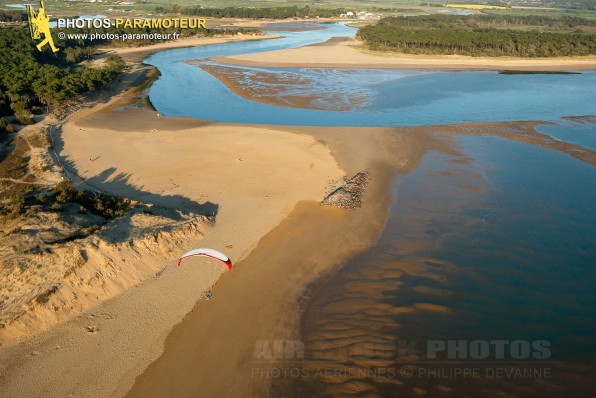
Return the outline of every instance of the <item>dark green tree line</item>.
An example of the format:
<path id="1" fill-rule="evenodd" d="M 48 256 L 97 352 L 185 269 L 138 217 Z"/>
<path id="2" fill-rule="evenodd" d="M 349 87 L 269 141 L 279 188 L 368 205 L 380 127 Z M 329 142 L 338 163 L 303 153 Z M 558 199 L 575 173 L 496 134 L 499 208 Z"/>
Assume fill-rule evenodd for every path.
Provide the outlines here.
<path id="1" fill-rule="evenodd" d="M 377 25 L 396 26 L 412 28 L 418 27 L 442 29 L 455 27 L 473 29 L 477 28 L 506 27 L 513 25 L 532 27 L 552 28 L 552 30 L 565 29 L 571 29 L 584 26 L 596 26 L 596 19 L 566 16 L 558 17 L 551 17 L 536 15 L 528 15 L 524 16 L 512 15 L 494 15 L 481 14 L 466 16 L 448 15 L 433 14 L 435 15 L 428 15 L 408 17 L 385 17 Z"/>
<path id="2" fill-rule="evenodd" d="M 30 37 L 28 27 L 0 29 L 0 117 L 14 115 L 18 123 L 27 124 L 32 123 L 31 112 L 35 107 L 56 105 L 67 99 L 86 92 L 95 90 L 108 82 L 123 69 L 123 64 L 120 58 L 116 56 L 110 56 L 102 68 L 91 68 L 75 65 L 82 58 L 91 55 L 91 49 L 84 47 L 67 47 L 60 43 L 61 51 L 55 54 L 46 51 L 42 52 L 37 51 Z"/>
<path id="3" fill-rule="evenodd" d="M 457 54 L 477 56 L 502 56 L 541 57 L 587 55 L 596 54 L 596 35 L 580 33 L 544 32 L 473 27 L 474 19 L 468 20 L 461 18 L 440 18 L 388 18 L 381 20 L 378 24 L 364 27 L 359 30 L 358 36 L 368 44 L 371 49 L 397 51 L 407 53 L 442 54 Z"/>

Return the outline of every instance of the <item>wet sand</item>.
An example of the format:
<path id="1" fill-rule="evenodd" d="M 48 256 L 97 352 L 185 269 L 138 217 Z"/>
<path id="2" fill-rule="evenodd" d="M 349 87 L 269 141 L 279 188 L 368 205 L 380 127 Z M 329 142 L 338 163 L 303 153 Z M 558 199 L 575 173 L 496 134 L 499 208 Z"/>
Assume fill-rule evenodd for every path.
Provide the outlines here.
<path id="1" fill-rule="evenodd" d="M 319 91 L 315 94 L 303 95 L 287 92 L 291 88 L 313 86 L 317 83 L 312 79 L 288 73 L 255 71 L 243 68 L 209 64 L 200 66 L 200 68 L 222 81 L 231 91 L 247 99 L 257 102 L 287 107 L 320 110 L 348 111 L 366 102 L 366 97 L 355 95 L 348 96 L 344 94 L 325 91 Z"/>
<path id="2" fill-rule="evenodd" d="M 46 308 L 40 304 L 24 322 L 17 321 L 0 331 L 3 345 L 0 351 L 0 396 L 21 397 L 43 396 L 48 390 L 54 396 L 104 396 L 121 395 L 131 387 L 135 377 L 160 354 L 163 342 L 169 331 L 194 305 L 221 275 L 233 275 L 212 262 L 190 260 L 187 267 L 176 268 L 176 257 L 189 248 L 204 246 L 220 249 L 238 263 L 251 252 L 261 237 L 283 220 L 300 200 L 322 200 L 330 181 L 341 179 L 343 174 L 326 147 L 310 137 L 270 127 L 214 125 L 194 120 L 159 117 L 153 111 L 113 109 L 105 112 L 101 103 L 99 110 L 88 110 L 85 117 L 75 117 L 55 135 L 55 147 L 75 183 L 82 188 L 98 189 L 164 208 L 197 213 L 210 212 L 215 215 L 214 221 L 187 230 L 169 242 L 164 235 L 149 237 L 139 245 L 124 241 L 121 245 L 94 241 L 86 250 L 90 259 L 98 258 L 99 270 L 83 265 L 74 273 L 72 294 L 67 297 L 61 293 L 71 290 L 61 288 Z"/>
<path id="3" fill-rule="evenodd" d="M 289 85 L 296 84 L 306 85 L 315 83 L 311 79 L 303 78 L 285 79 L 281 76 L 277 74 L 251 71 L 247 69 L 237 68 L 232 68 L 221 65 L 201 65 L 200 68 L 223 82 L 230 90 L 246 99 L 262 103 L 299 108 L 303 107 L 307 109 L 325 109 L 308 106 L 311 101 L 319 98 L 313 97 L 309 98 L 303 97 L 296 97 L 284 99 L 279 96 L 280 92 Z"/>
<path id="4" fill-rule="evenodd" d="M 304 290 L 307 282 L 334 269 L 349 257 L 366 248 L 376 239 L 384 223 L 387 209 L 392 199 L 388 191 L 389 184 L 398 168 L 405 172 L 415 165 L 427 140 L 411 137 L 406 134 L 388 135 L 389 131 L 380 129 L 361 129 L 358 135 L 351 133 L 353 140 L 345 140 L 346 130 L 330 129 L 315 135 L 330 145 L 339 163 L 349 174 L 367 165 L 373 177 L 364 196 L 364 207 L 351 211 L 319 206 L 318 202 L 301 202 L 285 220 L 261 240 L 255 250 L 230 273 L 222 278 L 213 291 L 215 299 L 198 305 L 168 337 L 163 355 L 140 376 L 128 397 L 160 396 L 266 396 L 269 385 L 254 377 L 253 351 L 257 341 L 297 340 L 299 305 L 306 298 Z M 351 151 L 358 147 L 362 156 L 355 160 Z M 383 141 L 386 145 L 384 150 L 377 146 Z M 335 145 L 331 143 L 347 141 L 345 145 Z M 235 381 L 230 387 L 230 374 Z"/>
<path id="5" fill-rule="evenodd" d="M 382 222 L 382 216 L 363 211 L 348 215 L 342 214 L 342 210 L 322 207 L 315 202 L 301 202 L 288 217 L 273 231 L 264 237 L 249 257 L 240 264 L 233 274 L 221 280 L 213 291 L 214 298 L 197 306 L 168 337 L 164 353 L 157 362 L 151 365 L 136 382 L 128 397 L 211 396 L 243 397 L 254 396 L 266 396 L 269 386 L 254 379 L 253 351 L 257 342 L 267 342 L 297 340 L 296 327 L 298 323 L 296 306 L 304 287 L 302 281 L 313 278 L 334 267 L 373 240 L 377 232 L 375 226 Z M 349 233 L 356 228 L 358 234 Z M 230 376 L 234 380 L 230 386 Z"/>

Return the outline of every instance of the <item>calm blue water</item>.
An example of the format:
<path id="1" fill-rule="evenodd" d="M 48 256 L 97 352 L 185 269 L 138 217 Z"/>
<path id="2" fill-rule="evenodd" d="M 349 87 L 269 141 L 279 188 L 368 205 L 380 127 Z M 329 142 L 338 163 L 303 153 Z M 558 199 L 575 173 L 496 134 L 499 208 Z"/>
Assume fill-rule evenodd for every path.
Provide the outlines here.
<path id="1" fill-rule="evenodd" d="M 568 120 L 559 120 L 556 124 L 542 125 L 538 125 L 534 128 L 541 133 L 548 135 L 559 140 L 571 143 L 595 150 L 596 150 L 596 129 L 593 124 Z"/>
<path id="2" fill-rule="evenodd" d="M 401 334 L 430 338 L 524 339 L 546 339 L 552 342 L 553 359 L 594 358 L 596 354 L 596 198 L 596 169 L 592 166 L 560 153 L 495 137 L 460 136 L 458 140 L 464 152 L 475 160 L 465 167 L 449 165 L 447 156 L 433 153 L 427 155 L 418 169 L 399 182 L 399 199 L 392 209 L 388 227 L 380 242 L 390 252 L 406 234 L 401 219 L 413 217 L 422 222 L 426 231 L 432 230 L 441 240 L 430 238 L 435 243 L 422 255 L 438 258 L 458 267 L 436 267 L 430 272 L 442 276 L 433 285 L 449 292 L 447 296 L 419 293 L 411 296 L 408 291 L 417 285 L 430 283 L 428 277 L 408 278 L 405 286 L 386 298 L 394 305 L 415 302 L 428 302 L 448 306 L 453 312 L 428 321 L 418 313 L 398 316 L 403 326 Z M 458 177 L 446 177 L 432 174 L 450 169 L 472 170 L 476 181 L 483 189 L 472 193 L 458 185 Z M 422 214 L 430 208 L 433 214 Z"/>
<path id="3" fill-rule="evenodd" d="M 495 72 L 457 72 L 402 70 L 328 70 L 323 74 L 320 70 L 305 68 L 249 68 L 271 72 L 279 71 L 315 79 L 315 83 L 303 89 L 318 89 L 345 95 L 352 93 L 368 99 L 363 105 L 349 111 L 312 110 L 282 107 L 249 101 L 233 93 L 215 78 L 195 65 L 187 65 L 184 61 L 213 57 L 269 51 L 323 42 L 332 37 L 354 36 L 356 30 L 340 24 L 324 25 L 327 29 L 298 32 L 273 32 L 285 36 L 280 39 L 231 43 L 160 52 L 144 61 L 160 69 L 162 76 L 152 87 L 150 93 L 151 102 L 159 112 L 171 116 L 185 116 L 215 121 L 266 124 L 378 126 L 452 124 L 466 122 L 530 120 L 556 120 L 562 116 L 596 114 L 596 72 L 567 75 L 502 75 Z"/>

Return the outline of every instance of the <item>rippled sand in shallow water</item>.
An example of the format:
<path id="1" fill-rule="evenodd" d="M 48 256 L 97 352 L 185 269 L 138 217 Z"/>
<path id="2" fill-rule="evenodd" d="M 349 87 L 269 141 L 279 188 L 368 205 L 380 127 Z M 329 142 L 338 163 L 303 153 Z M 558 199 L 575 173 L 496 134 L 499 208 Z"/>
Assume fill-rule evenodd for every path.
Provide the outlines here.
<path id="1" fill-rule="evenodd" d="M 367 103 L 367 94 L 363 88 L 333 85 L 333 89 L 325 89 L 325 76 L 332 74 L 346 76 L 355 72 L 348 70 L 309 69 L 307 73 L 284 71 L 280 72 L 237 67 L 233 67 L 215 64 L 200 65 L 200 68 L 221 80 L 230 90 L 246 99 L 273 105 L 306 109 L 341 111 L 352 110 L 360 107 Z"/>
<path id="2" fill-rule="evenodd" d="M 589 396 L 596 386 L 591 376 L 595 370 L 593 359 L 596 319 L 592 307 L 596 299 L 591 287 L 596 274 L 591 260 L 596 254 L 594 188 L 585 188 L 595 177 L 593 151 L 586 149 L 587 158 L 572 159 L 559 153 L 524 144 L 542 142 L 544 148 L 558 149 L 573 156 L 576 151 L 565 151 L 562 143 L 529 131 L 512 142 L 493 137 L 455 137 L 455 150 L 450 153 L 429 152 L 416 171 L 397 182 L 397 196 L 385 232 L 376 246 L 350 262 L 334 276 L 311 287 L 314 293 L 302 316 L 302 339 L 305 345 L 304 358 L 280 364 L 280 368 L 300 369 L 293 374 L 273 375 L 273 396 L 318 397 L 356 396 L 367 397 L 418 396 L 499 397 Z M 427 357 L 426 341 L 447 339 L 472 340 L 549 340 L 553 356 L 547 360 L 495 359 L 494 355 L 482 361 Z M 512 133 L 503 125 L 503 137 Z"/>

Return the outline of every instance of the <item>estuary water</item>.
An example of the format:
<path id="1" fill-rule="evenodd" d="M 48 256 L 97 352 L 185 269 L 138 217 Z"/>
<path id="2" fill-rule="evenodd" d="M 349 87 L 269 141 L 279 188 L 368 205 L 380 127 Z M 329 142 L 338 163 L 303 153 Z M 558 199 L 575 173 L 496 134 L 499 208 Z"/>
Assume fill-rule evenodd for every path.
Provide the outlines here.
<path id="1" fill-rule="evenodd" d="M 498 397 L 593 396 L 596 353 L 596 167 L 564 153 L 498 137 L 457 135 L 455 153 L 427 152 L 414 172 L 399 178 L 393 186 L 395 200 L 382 236 L 373 247 L 348 262 L 334 275 L 317 283 L 301 317 L 301 334 L 305 347 L 304 357 L 283 365 L 273 381 L 273 396 L 320 397 L 356 396 L 363 397 L 426 396 L 465 397 Z M 321 42 L 333 37 L 354 35 L 355 29 L 334 23 L 319 30 L 280 32 L 282 39 L 232 43 L 159 52 L 144 61 L 159 68 L 162 77 L 151 87 L 150 98 L 157 111 L 169 116 L 185 116 L 215 121 L 266 124 L 372 126 L 438 125 L 474 122 L 530 120 L 545 121 L 535 129 L 557 140 L 596 150 L 596 73 L 512 75 L 478 71 L 447 72 L 443 71 L 288 68 L 246 68 L 255 71 L 295 75 L 297 84 L 282 88 L 290 95 L 323 92 L 362 98 L 348 111 L 312 110 L 275 106 L 247 100 L 231 92 L 220 81 L 197 67 L 209 57 L 276 50 Z M 459 344 L 456 351 L 442 350 L 436 357 L 429 354 L 429 348 Z M 504 351 L 499 353 L 494 342 L 501 342 Z M 486 357 L 478 349 L 489 345 Z M 184 61 L 201 60 L 197 66 Z"/>
<path id="2" fill-rule="evenodd" d="M 150 99 L 157 111 L 170 116 L 184 116 L 214 121 L 264 124 L 370 126 L 392 126 L 450 124 L 466 122 L 531 120 L 555 120 L 563 116 L 596 114 L 596 72 L 585 72 L 578 74 L 502 74 L 485 71 L 428 71 L 410 70 L 283 68 L 246 68 L 253 71 L 262 70 L 269 73 L 293 74 L 298 82 L 304 76 L 309 83 L 305 86 L 295 85 L 287 90 L 299 91 L 304 95 L 317 90 L 345 96 L 355 96 L 365 99 L 358 107 L 345 111 L 314 110 L 282 107 L 247 100 L 233 93 L 217 79 L 198 67 L 202 64 L 189 64 L 184 61 L 205 59 L 211 57 L 253 53 L 296 47 L 323 42 L 333 37 L 353 36 L 357 30 L 340 24 L 330 24 L 319 30 L 285 32 L 276 31 L 271 33 L 284 35 L 279 39 L 239 42 L 163 51 L 148 58 L 145 62 L 158 68 L 162 75 L 150 90 Z"/>
<path id="3" fill-rule="evenodd" d="M 279 368 L 295 370 L 273 378 L 274 396 L 305 397 L 361 396 L 386 397 L 442 396 L 447 397 L 591 397 L 596 384 L 592 376 L 596 370 L 596 177 L 594 166 L 550 150 L 497 137 L 458 136 L 459 155 L 428 152 L 414 172 L 398 180 L 394 188 L 396 197 L 387 224 L 377 244 L 344 265 L 336 274 L 317 284 L 302 316 L 301 333 L 306 355 Z M 504 345 L 501 355 L 495 348 L 497 341 Z M 544 345 L 542 354 L 531 347 Z M 428 347 L 446 347 L 435 352 Z"/>

